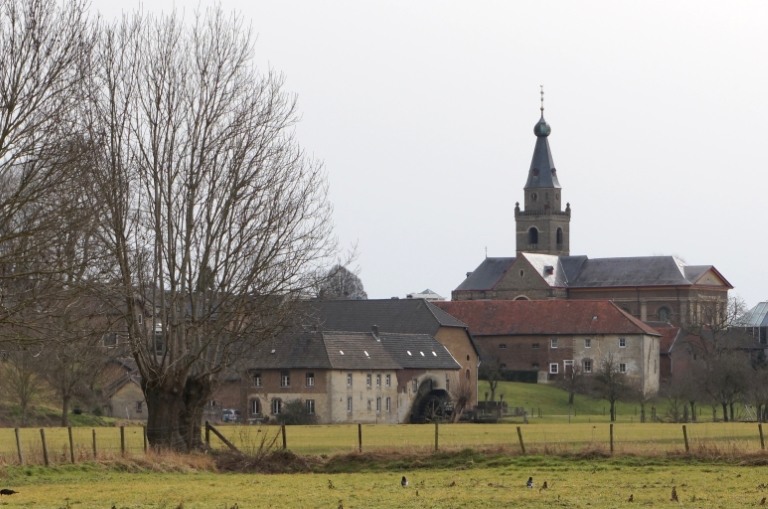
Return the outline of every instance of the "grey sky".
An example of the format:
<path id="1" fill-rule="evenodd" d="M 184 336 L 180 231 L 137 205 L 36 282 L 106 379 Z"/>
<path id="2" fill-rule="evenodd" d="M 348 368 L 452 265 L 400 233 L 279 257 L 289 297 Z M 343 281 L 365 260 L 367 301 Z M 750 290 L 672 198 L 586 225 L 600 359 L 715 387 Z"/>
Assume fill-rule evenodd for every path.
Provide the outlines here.
<path id="1" fill-rule="evenodd" d="M 446 297 L 487 255 L 515 256 L 514 207 L 522 194 L 535 140 L 532 130 L 539 116 L 539 84 L 545 85 L 545 117 L 553 129 L 549 139 L 565 201 L 571 203 L 571 253 L 602 257 L 674 254 L 691 264 L 713 264 L 750 306 L 768 298 L 764 197 L 768 188 L 766 140 L 768 133 L 768 2 L 758 1 L 484 1 L 229 1 L 220 2 L 225 10 L 239 10 L 258 35 L 256 60 L 285 73 L 287 90 L 297 93 L 303 119 L 296 132 L 304 148 L 326 164 L 337 236 L 344 247 L 357 243 L 359 274 L 370 298 L 387 298 L 430 288 Z M 110 17 L 139 6 L 141 2 L 93 0 L 93 8 Z M 144 10 L 171 10 L 174 1 L 144 2 Z M 174 2 L 189 11 L 198 3 Z"/>

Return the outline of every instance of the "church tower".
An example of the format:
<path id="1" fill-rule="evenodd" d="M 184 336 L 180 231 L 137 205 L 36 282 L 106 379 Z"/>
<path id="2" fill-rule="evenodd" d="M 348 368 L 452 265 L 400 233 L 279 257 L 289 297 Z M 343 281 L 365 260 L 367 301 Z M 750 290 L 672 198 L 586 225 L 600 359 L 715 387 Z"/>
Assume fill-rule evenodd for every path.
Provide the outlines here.
<path id="1" fill-rule="evenodd" d="M 526 184 L 524 188 L 524 209 L 520 210 L 520 203 L 516 203 L 515 211 L 516 229 L 516 247 L 517 253 L 525 252 L 569 256 L 569 244 L 570 204 L 562 211 L 561 189 L 547 139 L 552 129 L 544 120 L 543 87 L 541 93 L 541 118 L 534 127 L 534 133 L 537 138 Z"/>

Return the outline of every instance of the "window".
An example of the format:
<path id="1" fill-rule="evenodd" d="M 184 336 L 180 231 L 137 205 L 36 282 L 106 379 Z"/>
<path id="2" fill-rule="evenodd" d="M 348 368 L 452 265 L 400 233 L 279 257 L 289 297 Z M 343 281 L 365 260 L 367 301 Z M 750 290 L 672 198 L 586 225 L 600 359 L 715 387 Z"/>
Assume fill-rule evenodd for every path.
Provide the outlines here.
<path id="1" fill-rule="evenodd" d="M 562 247 L 563 241 L 563 231 L 561 228 L 557 228 L 556 233 L 556 243 L 558 247 Z"/>
<path id="2" fill-rule="evenodd" d="M 559 370 L 559 366 L 558 363 L 550 363 L 549 366 L 549 373 L 552 374 L 558 374 Z"/>
<path id="3" fill-rule="evenodd" d="M 313 372 L 307 372 L 305 376 L 305 379 L 306 387 L 314 387 L 315 383 L 315 379 L 314 374 Z"/>
<path id="4" fill-rule="evenodd" d="M 367 374 L 366 377 L 366 385 L 369 389 L 372 385 L 372 376 L 371 374 Z"/>
<path id="5" fill-rule="evenodd" d="M 352 413 L 353 408 L 353 404 L 352 397 L 348 397 L 347 400 L 347 411 L 348 413 Z"/>
<path id="6" fill-rule="evenodd" d="M 591 348 L 592 344 L 591 342 L 591 338 L 586 338 L 584 341 L 584 348 Z"/>
<path id="7" fill-rule="evenodd" d="M 281 371 L 280 384 L 281 387 L 290 387 L 290 372 L 288 371 Z"/>
<path id="8" fill-rule="evenodd" d="M 507 349 L 507 344 L 503 343 L 502 343 L 498 345 L 499 349 Z"/>
<path id="9" fill-rule="evenodd" d="M 532 349 L 539 349 L 540 347 L 540 343 L 536 342 L 534 343 L 531 344 Z"/>
<path id="10" fill-rule="evenodd" d="M 143 401 L 136 401 L 136 408 L 135 406 L 136 413 L 142 413 L 143 411 Z"/>
<path id="11" fill-rule="evenodd" d="M 619 366 L 619 372 L 622 373 L 626 373 L 627 371 L 627 367 L 625 363 L 620 363 Z"/>
<path id="12" fill-rule="evenodd" d="M 659 320 L 663 322 L 665 322 L 669 321 L 671 313 L 668 307 L 663 306 L 658 309 L 657 314 Z"/>
<path id="13" fill-rule="evenodd" d="M 376 385 L 379 389 L 381 386 L 382 382 L 382 378 L 380 374 L 377 374 L 376 377 Z"/>
<path id="14" fill-rule="evenodd" d="M 390 413 L 391 411 L 391 398 L 389 397 L 387 397 L 385 401 L 385 409 L 387 413 Z"/>
<path id="15" fill-rule="evenodd" d="M 347 376 L 347 385 L 348 387 L 352 387 L 353 383 L 353 375 L 350 373 L 348 373 Z"/>
<path id="16" fill-rule="evenodd" d="M 621 348 L 625 348 L 626 346 L 626 338 L 619 338 L 619 347 Z"/>
<path id="17" fill-rule="evenodd" d="M 376 402 L 376 411 L 377 413 L 381 413 L 381 409 L 382 399 L 381 397 L 377 397 Z"/>
<path id="18" fill-rule="evenodd" d="M 372 399 L 368 399 L 367 402 L 367 410 L 371 411 L 372 409 Z"/>
<path id="19" fill-rule="evenodd" d="M 571 368 L 571 371 L 575 362 L 572 360 L 564 360 L 563 362 L 564 368 L 565 368 L 567 372 L 569 370 L 566 368 Z"/>
<path id="20" fill-rule="evenodd" d="M 557 349 L 558 347 L 558 338 L 551 338 L 550 341 L 550 348 L 553 349 Z"/>
<path id="21" fill-rule="evenodd" d="M 583 369 L 584 373 L 592 373 L 592 360 L 588 359 L 584 359 L 586 360 L 583 360 Z"/>
<path id="22" fill-rule="evenodd" d="M 260 415 L 262 412 L 261 402 L 259 398 L 254 398 L 256 399 L 251 400 L 249 406 L 249 408 L 251 415 Z"/>
<path id="23" fill-rule="evenodd" d="M 391 375 L 389 374 L 388 373 L 385 377 L 385 383 L 386 387 L 391 387 Z"/>
<path id="24" fill-rule="evenodd" d="M 262 378 L 261 373 L 255 373 L 252 375 L 253 385 L 255 387 L 262 387 Z"/>
<path id="25" fill-rule="evenodd" d="M 528 244 L 531 245 L 537 245 L 538 243 L 538 234 L 539 234 L 538 230 L 534 227 L 533 227 L 528 230 Z"/>
<path id="26" fill-rule="evenodd" d="M 143 314 L 139 313 L 137 316 L 137 321 L 138 325 L 143 325 L 144 321 L 143 318 Z"/>
<path id="27" fill-rule="evenodd" d="M 110 348 L 116 347 L 118 344 L 118 337 L 116 333 L 107 333 L 102 336 L 102 342 L 103 346 Z"/>
<path id="28" fill-rule="evenodd" d="M 165 353 L 166 346 L 165 345 L 165 339 L 163 335 L 162 331 L 156 331 L 153 336 L 154 338 L 154 346 L 156 355 L 161 355 Z"/>
<path id="29" fill-rule="evenodd" d="M 315 414 L 315 400 L 311 399 L 306 399 L 305 402 L 306 414 L 311 415 Z"/>
<path id="30" fill-rule="evenodd" d="M 282 403 L 281 399 L 277 398 L 272 400 L 271 405 L 271 410 L 273 415 L 277 415 L 281 413 Z"/>

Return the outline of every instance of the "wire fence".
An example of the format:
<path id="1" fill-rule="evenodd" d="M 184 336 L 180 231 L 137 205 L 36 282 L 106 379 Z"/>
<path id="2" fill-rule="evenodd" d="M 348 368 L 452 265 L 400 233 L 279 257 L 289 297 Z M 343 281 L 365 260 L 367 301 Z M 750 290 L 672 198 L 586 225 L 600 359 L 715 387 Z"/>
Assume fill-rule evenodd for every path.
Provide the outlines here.
<path id="1" fill-rule="evenodd" d="M 575 454 L 598 451 L 615 455 L 703 454 L 731 455 L 766 454 L 762 423 L 707 422 L 682 424 L 656 423 L 485 424 L 412 424 L 401 425 L 369 424 L 303 425 L 204 425 L 201 438 L 212 451 L 234 449 L 247 454 L 259 454 L 273 450 L 286 449 L 301 455 L 326 455 L 367 452 L 422 452 L 470 449 L 503 451 L 512 454 Z M 93 428 L 78 427 L 62 428 L 0 428 L 0 465 L 53 465 L 82 462 L 117 457 L 134 457 L 146 455 L 150 449 L 143 425 Z"/>

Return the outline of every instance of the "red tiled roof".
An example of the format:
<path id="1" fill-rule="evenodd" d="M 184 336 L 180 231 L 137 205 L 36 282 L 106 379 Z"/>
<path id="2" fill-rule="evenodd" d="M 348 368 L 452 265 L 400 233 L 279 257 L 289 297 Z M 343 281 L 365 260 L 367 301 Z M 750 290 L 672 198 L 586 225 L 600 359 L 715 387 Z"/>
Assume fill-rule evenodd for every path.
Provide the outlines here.
<path id="1" fill-rule="evenodd" d="M 537 301 L 515 300 L 477 300 L 473 301 L 458 301 L 436 302 L 434 304 L 468 325 L 471 333 L 476 336 L 491 335 L 521 335 L 594 334 L 645 334 L 658 336 L 659 332 L 643 322 L 623 311 L 611 301 L 601 300 L 547 300 Z"/>
<path id="2" fill-rule="evenodd" d="M 660 351 L 662 354 L 669 353 L 680 333 L 680 327 L 672 325 L 668 323 L 656 322 L 650 322 L 648 325 L 652 327 L 661 335 L 660 342 Z"/>

